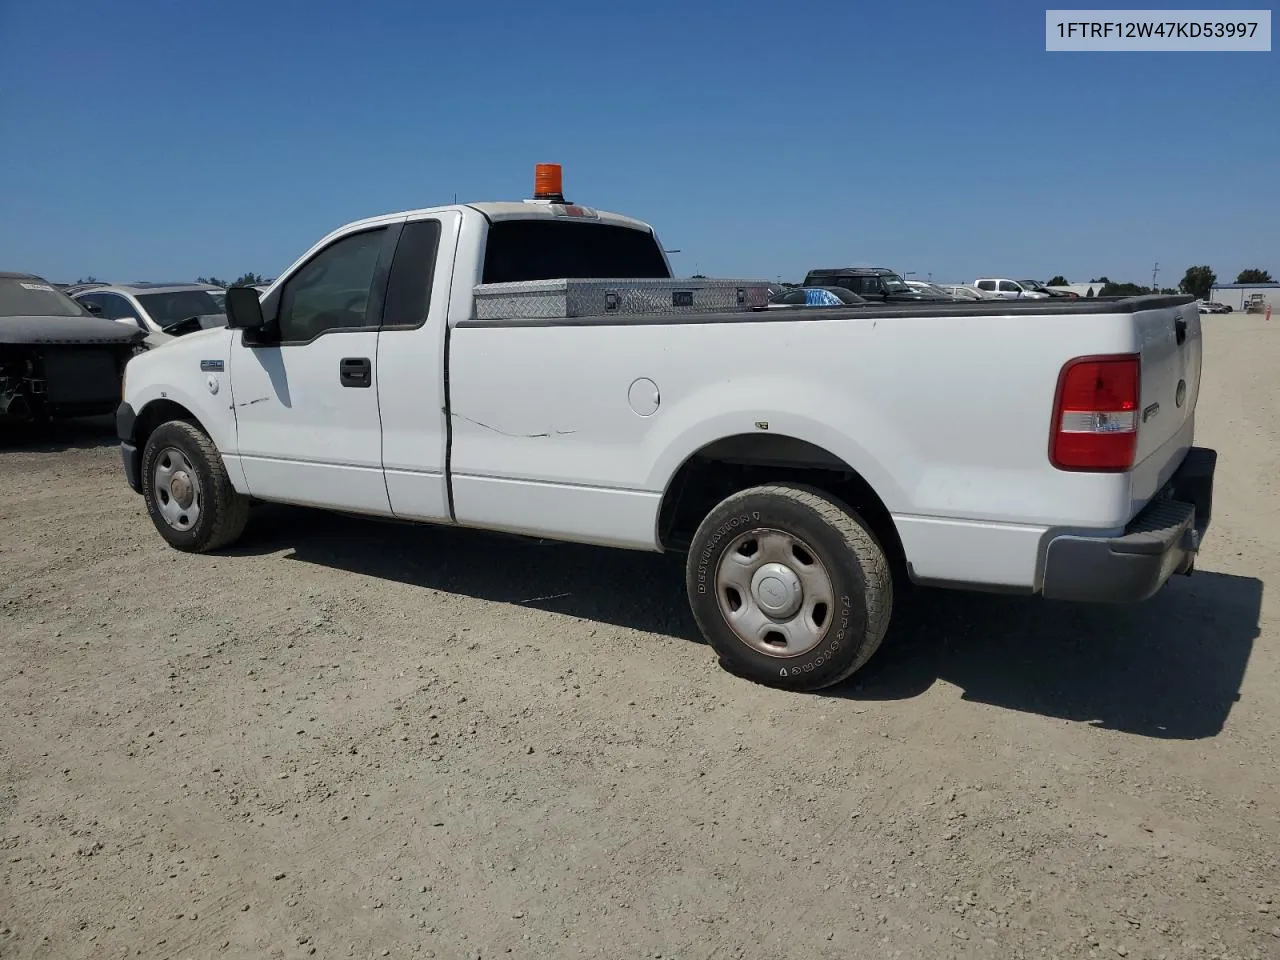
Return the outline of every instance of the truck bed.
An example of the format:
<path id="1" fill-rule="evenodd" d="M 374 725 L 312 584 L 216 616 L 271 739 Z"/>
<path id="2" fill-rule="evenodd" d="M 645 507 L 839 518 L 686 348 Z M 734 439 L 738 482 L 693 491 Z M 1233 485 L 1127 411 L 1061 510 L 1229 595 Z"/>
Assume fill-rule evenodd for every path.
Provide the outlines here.
<path id="1" fill-rule="evenodd" d="M 448 338 L 449 484 L 458 523 L 652 550 L 659 506 L 671 477 L 686 459 L 724 438 L 793 438 L 836 458 L 863 478 L 892 516 L 911 564 L 922 579 L 1031 586 L 1045 539 L 1065 529 L 1116 535 L 1169 480 L 1191 445 L 1200 366 L 1200 322 L 1190 296 L 1148 296 L 1111 299 L 879 304 L 771 309 L 756 312 L 458 321 Z M 1055 393 L 1065 363 L 1087 355 L 1141 355 L 1140 421 L 1134 465 L 1128 472 L 1072 472 L 1055 468 L 1050 459 Z"/>

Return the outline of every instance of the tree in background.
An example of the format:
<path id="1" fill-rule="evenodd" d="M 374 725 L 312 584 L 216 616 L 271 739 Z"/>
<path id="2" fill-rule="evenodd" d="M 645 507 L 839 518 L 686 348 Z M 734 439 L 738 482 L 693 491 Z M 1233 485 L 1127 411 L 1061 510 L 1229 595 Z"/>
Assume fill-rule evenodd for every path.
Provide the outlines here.
<path id="1" fill-rule="evenodd" d="M 1070 284 L 1063 275 L 1056 275 L 1046 283 L 1046 286 L 1052 287 L 1057 286 L 1066 286 Z"/>
<path id="2" fill-rule="evenodd" d="M 99 282 L 96 277 L 91 275 L 86 278 L 82 278 L 76 281 L 77 284 L 91 283 L 95 283 Z"/>
<path id="3" fill-rule="evenodd" d="M 211 275 L 208 277 L 197 277 L 197 283 L 207 284 L 209 285 L 225 287 L 226 283 Z"/>
<path id="4" fill-rule="evenodd" d="M 1104 297 L 1129 296 L 1137 296 L 1150 294 L 1154 292 L 1152 288 L 1131 283 L 1124 283 L 1106 282 L 1097 296 Z"/>
<path id="5" fill-rule="evenodd" d="M 1216 273 L 1207 265 L 1188 267 L 1179 288 L 1185 293 L 1202 300 L 1208 297 L 1217 278 Z"/>
<path id="6" fill-rule="evenodd" d="M 265 278 L 254 273 L 246 273 L 231 283 L 232 286 L 241 286 L 261 284 L 266 282 Z"/>
<path id="7" fill-rule="evenodd" d="M 1237 277 L 1235 282 L 1240 284 L 1251 283 L 1271 283 L 1275 282 L 1268 271 L 1256 268 L 1248 268 L 1240 272 Z"/>
<path id="8" fill-rule="evenodd" d="M 1100 284 L 1105 285 L 1111 282 L 1105 275 L 1103 277 L 1091 279 L 1089 282 L 1095 284 Z"/>

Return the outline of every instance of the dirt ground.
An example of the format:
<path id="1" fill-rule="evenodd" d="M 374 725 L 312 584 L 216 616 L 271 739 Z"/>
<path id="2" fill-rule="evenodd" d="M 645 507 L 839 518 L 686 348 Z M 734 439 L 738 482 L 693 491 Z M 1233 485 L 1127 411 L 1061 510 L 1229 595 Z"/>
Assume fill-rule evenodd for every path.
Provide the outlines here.
<path id="1" fill-rule="evenodd" d="M 829 695 L 780 694 L 736 679 L 719 669 L 686 613 L 678 562 L 654 556 L 521 542 L 477 533 L 406 527 L 277 507 L 258 508 L 244 542 L 221 556 L 186 556 L 166 547 L 125 482 L 109 425 L 59 428 L 52 442 L 0 450 L 0 958 L 108 957 L 779 958 L 1280 957 L 1280 603 L 1264 586 L 1280 576 L 1280 323 L 1238 315 L 1209 317 L 1198 440 L 1220 450 L 1214 521 L 1197 571 L 1139 607 L 1105 608 L 946 592 L 919 592 L 868 669 Z"/>

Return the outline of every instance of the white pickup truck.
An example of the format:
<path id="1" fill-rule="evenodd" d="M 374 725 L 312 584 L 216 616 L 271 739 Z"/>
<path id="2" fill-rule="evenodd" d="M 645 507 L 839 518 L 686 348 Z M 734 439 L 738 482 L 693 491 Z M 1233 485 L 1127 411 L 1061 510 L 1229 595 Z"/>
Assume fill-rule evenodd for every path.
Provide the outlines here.
<path id="1" fill-rule="evenodd" d="M 477 313 L 477 285 L 558 278 L 670 278 L 670 266 L 652 229 L 643 222 L 570 204 L 555 190 L 525 201 L 449 205 L 376 217 L 342 226 L 307 251 L 264 293 L 234 287 L 228 294 L 229 327 L 196 332 L 129 361 L 117 423 L 127 478 L 162 536 L 177 549 L 210 552 L 239 538 L 254 500 L 632 549 L 687 552 L 686 587 L 695 619 L 727 669 L 759 682 L 800 690 L 824 687 L 849 676 L 873 655 L 889 624 L 896 584 L 917 583 L 1085 601 L 1137 601 L 1152 596 L 1173 574 L 1189 574 L 1210 514 L 1216 454 L 1192 445 L 1202 354 L 1200 318 L 1191 297 L 861 304 L 840 307 L 495 319 Z"/>

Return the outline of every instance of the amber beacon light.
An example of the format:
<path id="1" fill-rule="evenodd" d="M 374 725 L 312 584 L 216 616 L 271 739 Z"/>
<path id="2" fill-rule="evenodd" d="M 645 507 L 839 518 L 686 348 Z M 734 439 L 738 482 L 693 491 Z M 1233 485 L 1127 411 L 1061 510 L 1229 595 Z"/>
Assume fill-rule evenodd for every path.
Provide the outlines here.
<path id="1" fill-rule="evenodd" d="M 563 175 L 561 165 L 556 163 L 537 163 L 535 167 L 534 186 L 534 199 L 561 203 L 565 202 L 563 192 Z"/>

